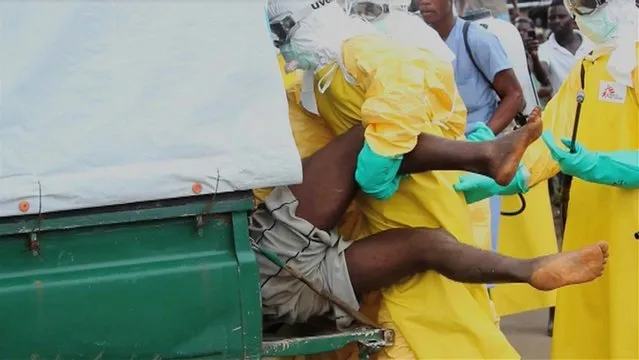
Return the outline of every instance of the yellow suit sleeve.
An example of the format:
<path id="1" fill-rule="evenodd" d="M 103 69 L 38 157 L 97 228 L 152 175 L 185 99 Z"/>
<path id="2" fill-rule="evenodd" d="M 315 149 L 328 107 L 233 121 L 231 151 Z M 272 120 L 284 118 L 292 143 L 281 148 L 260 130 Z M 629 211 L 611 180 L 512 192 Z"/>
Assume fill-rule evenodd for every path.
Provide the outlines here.
<path id="1" fill-rule="evenodd" d="M 555 96 L 550 100 L 542 114 L 543 124 L 544 131 L 550 130 L 558 144 L 561 137 L 571 137 L 572 135 L 577 105 L 576 97 L 578 92 L 581 87 L 580 74 L 581 64 L 579 61 L 575 66 Z M 522 161 L 530 173 L 528 184 L 531 187 L 554 176 L 560 171 L 560 167 L 552 158 L 549 150 L 541 138 L 531 145 L 527 150 Z"/>
<path id="2" fill-rule="evenodd" d="M 372 150 L 379 155 L 387 157 L 393 157 L 410 152 L 416 145 L 418 135 L 423 132 L 429 132 L 438 133 L 430 121 L 431 110 L 426 101 L 425 69 L 404 61 L 400 58 L 389 58 L 379 62 L 375 70 L 368 72 L 368 79 L 365 79 L 365 100 L 361 108 L 362 123 L 365 127 L 365 139 Z"/>

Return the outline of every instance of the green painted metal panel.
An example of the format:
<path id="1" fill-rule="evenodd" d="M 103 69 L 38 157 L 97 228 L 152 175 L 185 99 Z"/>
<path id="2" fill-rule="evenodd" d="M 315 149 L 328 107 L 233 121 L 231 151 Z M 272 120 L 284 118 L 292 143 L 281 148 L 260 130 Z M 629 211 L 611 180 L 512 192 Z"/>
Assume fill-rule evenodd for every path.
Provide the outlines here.
<path id="1" fill-rule="evenodd" d="M 219 198 L 212 205 L 209 199 L 189 199 L 180 203 L 157 203 L 105 209 L 84 214 L 77 212 L 47 215 L 42 219 L 0 219 L 0 254 L 0 357 L 10 359 L 160 359 L 201 357 L 211 359 L 259 358 L 261 348 L 261 315 L 257 266 L 248 242 L 246 211 L 251 208 L 250 193 Z M 36 256 L 27 250 L 28 234 L 37 220 L 39 252 Z M 199 215 L 214 213 L 199 220 Z M 205 224 L 197 231 L 197 222 Z"/>
<path id="2" fill-rule="evenodd" d="M 245 359 L 254 358 L 258 359 L 261 356 L 255 354 L 261 354 L 262 330 L 261 291 L 259 285 L 259 270 L 255 256 L 250 245 L 248 234 L 248 219 L 245 213 L 239 212 L 233 212 L 233 222 L 235 237 L 235 248 L 237 257 L 238 269 L 238 283 L 243 290 L 240 299 L 241 313 L 243 326 L 242 331 L 245 341 L 245 346 L 243 355 Z"/>

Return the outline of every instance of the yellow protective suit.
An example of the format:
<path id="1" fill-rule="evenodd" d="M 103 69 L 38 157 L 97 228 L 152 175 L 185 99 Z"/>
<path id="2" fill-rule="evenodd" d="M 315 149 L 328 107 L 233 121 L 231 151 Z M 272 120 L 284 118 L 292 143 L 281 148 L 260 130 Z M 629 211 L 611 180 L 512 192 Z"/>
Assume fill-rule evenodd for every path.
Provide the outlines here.
<path id="1" fill-rule="evenodd" d="M 492 251 L 492 235 L 491 212 L 490 199 L 486 199 L 468 205 L 470 216 L 474 243 L 476 247 L 489 251 Z M 491 299 L 493 293 L 489 293 L 489 303 L 491 311 L 491 315 L 494 323 L 498 326 L 500 321 L 499 314 L 495 305 L 494 300 Z"/>
<path id="2" fill-rule="evenodd" d="M 610 257 L 603 277 L 587 284 L 563 288 L 558 291 L 552 353 L 552 357 L 558 359 L 639 359 L 639 242 L 632 237 L 639 228 L 639 189 L 632 190 L 590 183 L 574 178 L 572 183 L 566 228 L 563 243 L 563 250 L 568 251 L 603 240 L 609 241 Z M 639 74 L 635 68 L 633 75 L 634 87 L 615 92 L 616 98 L 610 101 L 605 96 L 607 86 L 615 82 L 605 69 L 609 54 L 604 54 L 592 60 L 589 56 L 584 62 L 585 72 L 585 100 L 582 107 L 577 140 L 591 151 L 639 150 Z M 547 105 L 543 114 L 545 128 L 550 130 L 558 137 L 571 137 L 576 107 L 575 97 L 580 86 L 580 69 L 577 65 L 554 97 Z M 558 172 L 558 165 L 552 160 L 548 150 L 540 140 L 529 148 L 524 158 L 524 163 L 531 171 L 531 184 L 547 179 Z"/>
<path id="3" fill-rule="evenodd" d="M 473 237 L 475 244 L 475 246 L 485 250 L 491 250 L 491 212 L 489 199 L 484 199 L 486 200 L 479 201 L 469 205 L 473 233 Z"/>
<path id="4" fill-rule="evenodd" d="M 376 153 L 387 156 L 409 152 L 416 141 L 415 135 L 422 132 L 453 139 L 463 139 L 466 110 L 456 88 L 452 66 L 425 50 L 406 47 L 382 37 L 360 36 L 345 41 L 342 48 L 344 67 L 353 78 L 354 84 L 349 83 L 339 68 L 334 75 L 330 87 L 323 93 L 316 91 L 317 104 L 321 116 L 338 135 L 361 121 L 366 127 L 366 140 Z M 469 285 L 454 282 L 434 272 L 427 272 L 406 279 L 400 283 L 384 290 L 379 319 L 382 325 L 394 328 L 396 332 L 396 346 L 386 350 L 379 356 L 404 360 L 432 358 L 520 358 L 494 323 L 485 287 L 481 284 Z M 360 233 L 354 234 L 355 238 L 393 228 L 419 227 L 444 228 L 463 243 L 475 245 L 468 208 L 463 196 L 452 189 L 460 172 L 436 171 L 410 175 L 402 180 L 398 192 L 389 199 L 381 201 L 360 194 L 356 200 L 367 221 Z M 329 65 L 316 74 L 316 89 L 318 81 L 333 68 Z"/>
<path id="5" fill-rule="evenodd" d="M 299 84 L 302 75 L 300 71 L 295 71 L 290 73 L 286 73 L 285 68 L 285 60 L 279 53 L 277 57 L 282 77 L 284 84 L 286 90 L 290 89 Z"/>
<path id="6" fill-rule="evenodd" d="M 548 189 L 547 180 L 532 188 L 525 196 L 526 202 L 526 208 L 524 212 L 515 216 L 501 216 L 498 236 L 497 253 L 518 258 L 531 258 L 553 254 L 558 251 L 552 211 Z M 504 316 L 554 306 L 556 298 L 556 291 L 545 292 L 537 290 L 527 284 L 496 284 L 491 291 L 491 296 L 499 316 Z M 518 196 L 502 196 L 502 211 L 512 212 L 520 208 L 521 202 Z"/>

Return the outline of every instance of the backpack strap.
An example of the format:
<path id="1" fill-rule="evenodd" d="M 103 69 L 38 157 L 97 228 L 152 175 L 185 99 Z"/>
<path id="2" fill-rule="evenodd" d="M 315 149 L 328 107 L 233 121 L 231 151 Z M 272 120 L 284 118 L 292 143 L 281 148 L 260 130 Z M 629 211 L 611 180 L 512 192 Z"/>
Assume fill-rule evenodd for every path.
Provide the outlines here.
<path id="1" fill-rule="evenodd" d="M 471 23 L 470 21 L 465 21 L 462 29 L 463 39 L 466 51 L 473 65 L 477 70 L 484 80 L 489 86 L 493 91 L 501 102 L 501 97 L 491 81 L 488 78 L 477 64 L 472 54 L 470 47 L 468 38 L 468 34 Z M 520 111 L 518 111 L 513 120 L 514 120 L 517 127 L 524 126 L 527 122 L 527 117 Z"/>
<path id="2" fill-rule="evenodd" d="M 468 34 L 471 23 L 470 21 L 465 21 L 463 25 L 463 29 L 462 29 L 464 45 L 467 53 L 473 65 L 485 81 L 485 82 L 489 84 L 490 88 L 499 96 L 492 82 L 488 78 L 477 64 L 472 54 L 470 47 L 468 38 Z"/>

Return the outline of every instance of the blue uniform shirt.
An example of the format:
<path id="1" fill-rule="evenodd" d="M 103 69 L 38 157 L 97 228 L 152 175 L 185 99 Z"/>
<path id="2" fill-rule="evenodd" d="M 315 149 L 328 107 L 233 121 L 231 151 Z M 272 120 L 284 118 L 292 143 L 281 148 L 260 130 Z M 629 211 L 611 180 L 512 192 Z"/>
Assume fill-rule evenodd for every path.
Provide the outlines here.
<path id="1" fill-rule="evenodd" d="M 468 111 L 466 132 L 467 134 L 474 129 L 474 123 L 480 122 L 486 123 L 490 120 L 498 105 L 498 101 L 494 92 L 474 66 L 470 59 L 465 48 L 463 36 L 463 28 L 464 20 L 457 18 L 455 25 L 447 38 L 446 43 L 456 56 L 453 64 L 457 87 Z M 479 25 L 472 23 L 468 32 L 469 45 L 475 61 L 485 75 L 492 81 L 497 73 L 513 68 L 498 38 L 493 34 Z"/>

